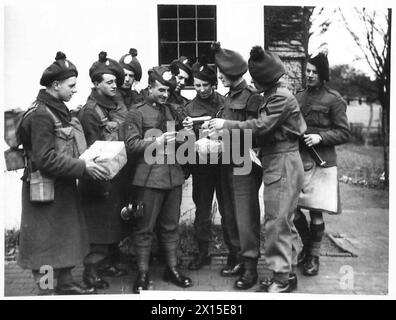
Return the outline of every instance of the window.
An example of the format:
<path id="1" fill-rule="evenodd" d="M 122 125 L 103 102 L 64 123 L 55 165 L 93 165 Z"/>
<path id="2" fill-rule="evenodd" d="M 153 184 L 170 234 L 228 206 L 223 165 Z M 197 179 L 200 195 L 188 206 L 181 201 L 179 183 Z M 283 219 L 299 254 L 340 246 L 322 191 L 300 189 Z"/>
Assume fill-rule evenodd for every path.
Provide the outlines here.
<path id="1" fill-rule="evenodd" d="M 216 5 L 158 5 L 158 26 L 159 30 L 158 34 L 159 44 L 159 65 L 168 65 L 173 60 L 183 56 L 190 58 L 194 58 L 204 55 L 208 57 L 209 63 L 214 63 L 214 58 L 210 49 L 211 43 L 217 39 L 216 18 Z"/>

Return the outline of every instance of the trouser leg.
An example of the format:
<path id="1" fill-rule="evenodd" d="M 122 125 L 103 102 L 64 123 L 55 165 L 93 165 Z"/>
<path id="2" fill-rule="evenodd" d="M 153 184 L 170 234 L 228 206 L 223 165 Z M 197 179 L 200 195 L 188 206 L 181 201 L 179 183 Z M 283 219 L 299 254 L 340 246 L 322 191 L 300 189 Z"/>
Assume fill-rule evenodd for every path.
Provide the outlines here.
<path id="1" fill-rule="evenodd" d="M 140 272 L 148 272 L 150 255 L 154 230 L 158 216 L 162 208 L 164 198 L 165 190 L 139 187 L 137 193 L 138 201 L 142 201 L 144 208 L 144 212 L 143 216 L 135 221 L 134 230 L 134 237 L 136 249 L 136 255 L 138 268 Z"/>
<path id="2" fill-rule="evenodd" d="M 302 241 L 303 245 L 306 249 L 310 247 L 310 233 L 308 223 L 304 214 L 300 209 L 297 209 L 295 215 L 294 220 L 294 224 Z"/>
<path id="3" fill-rule="evenodd" d="M 179 243 L 179 237 L 178 230 L 180 215 L 180 208 L 182 196 L 182 185 L 166 191 L 161 212 L 159 213 L 158 222 L 159 232 L 161 244 L 162 244 L 164 249 L 166 261 L 169 267 L 175 267 L 177 264 L 177 250 Z"/>
<path id="4" fill-rule="evenodd" d="M 320 250 L 325 228 L 325 225 L 323 221 L 322 212 L 318 211 L 310 211 L 311 218 L 310 229 L 310 242 L 309 253 L 310 255 L 319 257 L 320 255 Z"/>
<path id="5" fill-rule="evenodd" d="M 90 244 L 90 249 L 89 253 L 85 256 L 83 261 L 84 265 L 95 265 L 97 266 L 103 262 L 105 262 L 105 260 L 108 256 L 110 251 L 110 245 L 108 244 Z"/>
<path id="6" fill-rule="evenodd" d="M 296 273 L 297 269 L 298 259 L 299 248 L 298 247 L 298 232 L 296 227 L 294 223 L 294 214 L 292 220 L 293 221 L 293 225 L 291 226 L 292 240 L 292 272 L 295 273 Z"/>
<path id="7" fill-rule="evenodd" d="M 235 209 L 233 204 L 232 189 L 232 172 L 233 168 L 229 165 L 225 165 L 221 167 L 220 174 L 220 185 L 216 191 L 216 195 L 219 202 L 219 209 L 222 216 L 222 222 L 223 236 L 226 244 L 229 251 L 229 257 L 228 262 L 233 262 L 228 264 L 236 263 L 239 258 L 240 244 L 239 238 L 238 229 L 235 217 Z"/>
<path id="8" fill-rule="evenodd" d="M 72 269 L 74 269 L 71 267 L 69 268 L 62 268 L 57 270 L 58 276 L 57 275 L 58 282 L 57 280 L 58 285 L 68 285 L 73 283 Z"/>
<path id="9" fill-rule="evenodd" d="M 193 185 L 193 189 L 192 194 L 194 202 L 196 207 L 194 225 L 195 233 L 195 237 L 198 243 L 198 247 L 207 251 L 211 238 L 212 216 L 212 207 L 213 197 L 215 186 L 215 182 L 212 174 L 211 176 L 211 171 L 207 170 L 206 172 L 193 173 L 192 177 Z"/>
<path id="10" fill-rule="evenodd" d="M 237 225 L 240 244 L 240 250 L 239 254 L 243 259 L 247 258 L 252 259 L 258 259 L 260 252 L 260 212 L 258 192 L 261 181 L 261 173 L 257 174 L 253 169 L 249 175 L 234 175 L 232 187 L 233 204 L 235 209 L 235 220 Z"/>
<path id="11" fill-rule="evenodd" d="M 296 152 L 284 153 L 286 154 L 273 155 L 263 159 L 263 163 L 267 165 L 263 167 L 264 192 L 265 220 L 264 227 L 265 235 L 264 252 L 268 268 L 274 272 L 274 278 L 278 278 L 281 281 L 285 281 L 288 277 L 291 271 L 293 244 L 293 234 L 292 230 L 294 227 L 293 220 L 298 198 L 303 182 L 303 170 L 300 155 Z"/>

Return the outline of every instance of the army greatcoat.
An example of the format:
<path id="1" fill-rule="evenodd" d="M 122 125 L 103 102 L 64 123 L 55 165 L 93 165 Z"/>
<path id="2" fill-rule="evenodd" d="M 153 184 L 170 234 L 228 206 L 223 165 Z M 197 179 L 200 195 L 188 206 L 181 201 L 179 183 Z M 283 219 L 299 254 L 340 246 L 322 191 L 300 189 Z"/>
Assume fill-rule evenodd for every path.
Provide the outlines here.
<path id="1" fill-rule="evenodd" d="M 55 145 L 55 121 L 46 109 L 50 109 L 62 123 L 62 127 L 70 127 L 71 114 L 65 104 L 52 96 L 42 89 L 39 93 L 36 100 L 37 110 L 24 120 L 19 131 L 24 148 L 30 155 L 31 165 L 26 169 L 23 177 L 22 198 L 22 213 L 20 233 L 18 263 L 22 267 L 38 271 L 42 265 L 49 265 L 55 268 L 61 268 L 72 267 L 81 263 L 89 248 L 87 230 L 84 216 L 80 206 L 80 200 L 76 185 L 76 178 L 82 178 L 85 173 L 85 161 L 57 152 Z M 30 185 L 28 181 L 28 177 L 31 170 L 38 170 L 54 179 L 55 189 L 54 201 L 39 203 L 30 201 Z"/>

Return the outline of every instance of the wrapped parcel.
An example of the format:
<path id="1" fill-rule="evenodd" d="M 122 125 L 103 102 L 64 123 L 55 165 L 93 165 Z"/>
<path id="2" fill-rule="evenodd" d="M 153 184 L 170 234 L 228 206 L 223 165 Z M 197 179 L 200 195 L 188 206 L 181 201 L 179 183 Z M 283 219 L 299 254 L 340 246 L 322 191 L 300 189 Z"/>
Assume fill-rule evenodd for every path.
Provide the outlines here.
<path id="1" fill-rule="evenodd" d="M 91 160 L 105 168 L 108 172 L 108 179 L 113 179 L 124 166 L 127 162 L 127 156 L 124 141 L 103 141 L 97 140 L 78 158 L 85 160 Z"/>

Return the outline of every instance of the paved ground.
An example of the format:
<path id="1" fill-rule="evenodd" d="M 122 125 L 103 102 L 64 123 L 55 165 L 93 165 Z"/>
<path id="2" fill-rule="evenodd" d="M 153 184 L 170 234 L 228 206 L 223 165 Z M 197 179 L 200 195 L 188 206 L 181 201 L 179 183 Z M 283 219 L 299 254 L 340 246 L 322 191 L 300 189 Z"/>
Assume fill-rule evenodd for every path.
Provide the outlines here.
<path id="1" fill-rule="evenodd" d="M 321 256 L 320 274 L 315 277 L 305 277 L 298 271 L 298 288 L 297 293 L 324 294 L 359 294 L 382 295 L 387 294 L 388 288 L 388 193 L 376 190 L 364 189 L 358 187 L 342 184 L 341 189 L 344 210 L 341 216 L 325 216 L 327 232 L 334 235 L 341 234 L 344 243 L 357 253 L 359 257 L 349 257 Z M 152 290 L 177 291 L 178 295 L 182 291 L 195 291 L 236 292 L 233 288 L 234 278 L 223 278 L 219 276 L 219 272 L 226 259 L 219 257 L 215 257 L 210 265 L 199 271 L 193 272 L 183 269 L 194 280 L 194 286 L 187 289 L 181 289 L 169 283 L 164 282 L 161 278 L 163 266 L 154 263 L 150 276 L 153 282 Z M 15 262 L 5 262 L 5 271 L 4 296 L 29 296 L 38 294 L 30 272 L 20 269 Z M 136 271 L 131 265 L 128 276 L 117 279 L 108 279 L 111 285 L 108 290 L 98 292 L 105 294 L 130 294 Z M 76 280 L 81 281 L 82 266 L 77 266 L 74 271 Z M 190 257 L 182 257 L 182 266 L 187 265 Z M 260 260 L 260 275 L 266 273 Z M 257 286 L 247 291 L 255 292 Z M 171 292 L 168 297 L 172 297 Z"/>

